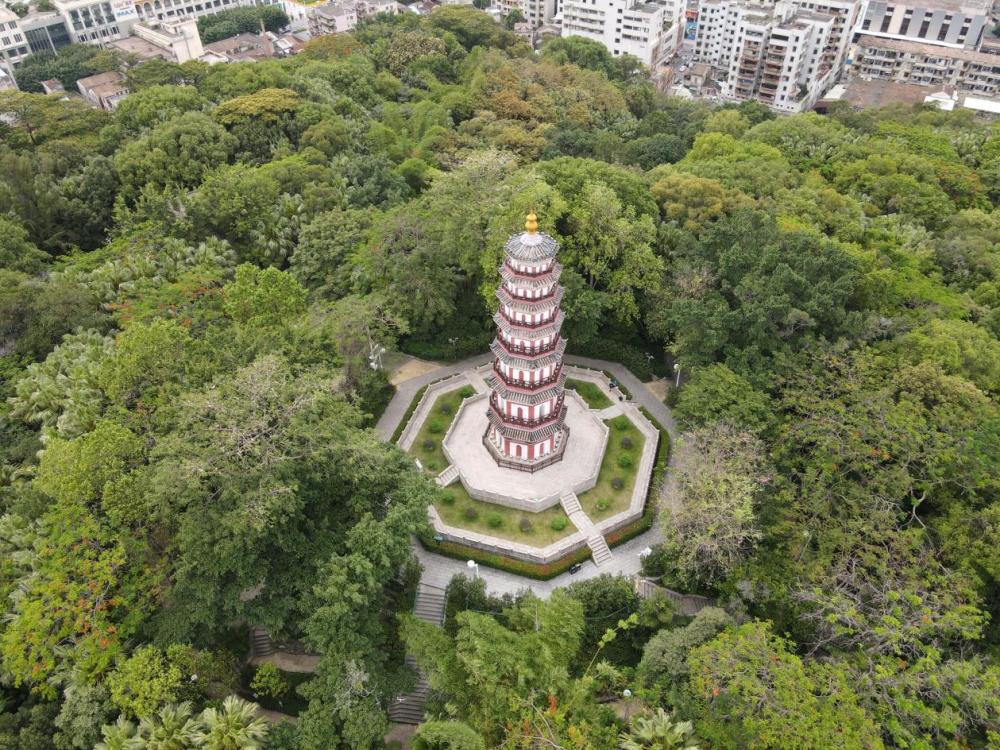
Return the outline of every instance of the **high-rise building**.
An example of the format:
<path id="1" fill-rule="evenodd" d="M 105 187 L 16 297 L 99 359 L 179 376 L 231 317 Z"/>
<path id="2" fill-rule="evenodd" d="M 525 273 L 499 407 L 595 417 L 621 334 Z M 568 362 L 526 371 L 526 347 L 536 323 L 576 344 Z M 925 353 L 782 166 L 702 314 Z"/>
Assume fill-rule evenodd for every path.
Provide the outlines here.
<path id="1" fill-rule="evenodd" d="M 562 459 L 569 433 L 565 423 L 563 356 L 567 342 L 559 335 L 564 316 L 559 307 L 564 292 L 558 282 L 562 268 L 554 259 L 559 246 L 551 236 L 538 232 L 534 213 L 528 215 L 524 232 L 510 238 L 505 247 L 505 260 L 500 268 L 501 282 L 496 294 L 500 304 L 494 318 L 498 333 L 490 347 L 494 357 L 493 372 L 488 382 L 492 390 L 487 414 L 489 423 L 482 441 L 500 466 L 533 472 Z"/>
<path id="2" fill-rule="evenodd" d="M 562 36 L 583 36 L 600 42 L 615 56 L 629 54 L 638 58 L 647 66 L 654 66 L 662 55 L 665 22 L 667 6 L 652 2 L 638 2 L 634 0 L 562 0 Z"/>
<path id="3" fill-rule="evenodd" d="M 825 91 L 832 86 L 844 66 L 852 28 L 860 13 L 859 0 L 821 0 L 817 2 L 782 1 L 773 4 L 735 0 L 701 0 L 698 13 L 698 25 L 694 54 L 695 61 L 710 64 L 715 71 L 721 96 L 734 101 L 758 100 L 779 111 L 793 113 L 810 108 Z"/>
<path id="4" fill-rule="evenodd" d="M 20 20 L 18 16 L 6 7 L 0 6 L 0 64 L 7 72 L 12 74 L 14 70 L 26 56 L 31 53 L 30 46 L 20 25 Z"/>

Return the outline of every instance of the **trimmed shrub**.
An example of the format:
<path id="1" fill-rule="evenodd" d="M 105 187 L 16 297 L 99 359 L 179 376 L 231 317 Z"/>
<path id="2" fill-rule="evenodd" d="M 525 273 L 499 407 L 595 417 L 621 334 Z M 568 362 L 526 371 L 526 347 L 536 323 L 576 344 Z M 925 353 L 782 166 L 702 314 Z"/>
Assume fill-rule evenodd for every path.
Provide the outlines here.
<path id="1" fill-rule="evenodd" d="M 490 528 L 500 528 L 503 524 L 503 517 L 498 513 L 493 512 L 489 515 L 487 519 L 487 523 Z"/>
<path id="2" fill-rule="evenodd" d="M 533 527 L 531 521 L 527 518 L 522 517 L 519 521 L 518 526 L 521 532 L 526 534 L 531 532 Z"/>
<path id="3" fill-rule="evenodd" d="M 630 421 L 625 417 L 619 417 L 613 421 L 615 428 L 619 431 L 625 431 L 629 429 L 630 425 Z"/>
<path id="4" fill-rule="evenodd" d="M 436 447 L 436 442 L 430 439 L 425 439 L 421 445 L 423 451 L 428 453 L 434 451 Z"/>
<path id="5" fill-rule="evenodd" d="M 632 467 L 634 462 L 632 456 L 628 454 L 622 454 L 617 458 L 617 463 L 618 467 L 623 469 L 627 469 Z"/>
<path id="6" fill-rule="evenodd" d="M 595 506 L 597 511 L 603 511 L 607 510 L 610 506 L 610 502 L 607 498 L 603 498 L 596 501 Z"/>
<path id="7" fill-rule="evenodd" d="M 614 490 L 620 490 L 624 488 L 624 482 L 623 478 L 619 477 L 614 477 L 611 481 L 611 485 Z"/>
<path id="8" fill-rule="evenodd" d="M 620 443 L 620 447 L 627 450 L 633 448 L 633 442 L 630 437 L 626 436 L 621 439 Z"/>
<path id="9" fill-rule="evenodd" d="M 469 521 L 475 521 L 479 515 L 478 510 L 474 507 L 469 506 L 465 509 L 463 513 L 464 518 Z"/>
<path id="10" fill-rule="evenodd" d="M 440 420 L 435 419 L 428 422 L 427 431 L 432 434 L 441 434 L 444 430 L 444 426 Z"/>
<path id="11" fill-rule="evenodd" d="M 568 522 L 566 518 L 562 516 L 558 516 L 553 519 L 550 524 L 550 528 L 555 531 L 561 531 L 565 529 Z"/>
<path id="12" fill-rule="evenodd" d="M 454 494 L 450 492 L 443 492 L 440 499 L 442 504 L 447 506 L 451 506 L 454 504 L 455 500 Z"/>
<path id="13" fill-rule="evenodd" d="M 458 391 L 458 395 L 463 399 L 465 399 L 475 395 L 476 391 L 472 386 L 465 386 Z"/>
<path id="14" fill-rule="evenodd" d="M 438 410 L 441 414 L 448 415 L 452 415 L 452 408 L 450 404 L 446 403 L 441 403 Z"/>

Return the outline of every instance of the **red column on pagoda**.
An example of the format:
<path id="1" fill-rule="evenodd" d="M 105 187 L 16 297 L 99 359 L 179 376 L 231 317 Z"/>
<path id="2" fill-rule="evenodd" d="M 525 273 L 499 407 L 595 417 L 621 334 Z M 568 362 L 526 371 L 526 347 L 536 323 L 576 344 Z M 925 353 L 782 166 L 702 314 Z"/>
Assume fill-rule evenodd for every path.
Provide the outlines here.
<path id="1" fill-rule="evenodd" d="M 505 246 L 505 259 L 499 270 L 502 281 L 496 293 L 500 304 L 494 318 L 498 331 L 491 348 L 495 358 L 489 384 L 492 390 L 488 412 L 489 424 L 483 440 L 500 465 L 527 471 L 535 471 L 561 459 L 569 432 L 565 424 L 563 356 L 567 342 L 559 335 L 564 316 L 560 308 L 563 291 L 558 282 L 561 266 L 554 260 L 559 247 L 551 236 L 538 232 L 536 215 L 528 214 L 523 233 L 510 237 Z"/>

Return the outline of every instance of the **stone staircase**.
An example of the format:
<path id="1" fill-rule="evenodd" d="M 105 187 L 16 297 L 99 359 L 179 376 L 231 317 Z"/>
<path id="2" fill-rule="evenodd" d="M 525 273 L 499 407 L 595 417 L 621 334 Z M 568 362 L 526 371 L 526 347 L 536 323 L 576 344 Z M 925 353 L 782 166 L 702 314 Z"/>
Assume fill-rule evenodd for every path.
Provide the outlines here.
<path id="1" fill-rule="evenodd" d="M 587 537 L 587 543 L 591 550 L 595 565 L 599 568 L 612 560 L 612 554 L 603 535 L 596 531 Z"/>
<path id="2" fill-rule="evenodd" d="M 273 641 L 265 629 L 260 626 L 256 626 L 251 631 L 250 637 L 251 641 L 251 657 L 266 657 L 275 654 L 275 649 Z"/>
<path id="3" fill-rule="evenodd" d="M 574 526 L 585 534 L 589 534 L 593 529 L 593 524 L 589 518 L 583 511 L 578 498 L 575 493 L 570 492 L 560 496 L 560 504 Z"/>
<path id="4" fill-rule="evenodd" d="M 425 706 L 429 691 L 429 685 L 412 656 L 406 655 L 404 662 L 417 673 L 417 682 L 414 690 L 409 693 L 398 696 L 388 710 L 389 717 L 392 722 L 404 724 L 419 724 L 424 720 Z M 414 615 L 419 619 L 432 624 L 440 626 L 444 621 L 446 593 L 443 588 L 420 583 L 414 605 Z"/>
<path id="5" fill-rule="evenodd" d="M 450 485 L 459 478 L 459 471 L 457 465 L 451 464 L 437 476 L 435 480 L 438 486 L 444 487 Z"/>

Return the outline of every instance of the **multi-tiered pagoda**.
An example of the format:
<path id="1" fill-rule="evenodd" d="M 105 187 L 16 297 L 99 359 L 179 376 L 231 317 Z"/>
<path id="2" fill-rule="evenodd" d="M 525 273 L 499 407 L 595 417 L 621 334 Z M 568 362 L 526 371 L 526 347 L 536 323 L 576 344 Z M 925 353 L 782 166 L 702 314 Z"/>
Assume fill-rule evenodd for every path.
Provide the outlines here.
<path id="1" fill-rule="evenodd" d="M 536 215 L 527 215 L 524 232 L 509 239 L 505 246 L 506 257 L 499 270 L 502 281 L 497 290 L 499 307 L 494 317 L 499 332 L 490 346 L 495 358 L 489 384 L 492 390 L 488 412 L 489 425 L 482 440 L 500 465 L 531 472 L 559 461 L 564 453 L 569 430 L 565 423 L 563 356 L 567 342 L 559 336 L 564 315 L 560 309 L 563 290 L 558 283 L 561 267 L 554 259 L 559 246 L 551 236 L 538 232 Z"/>

